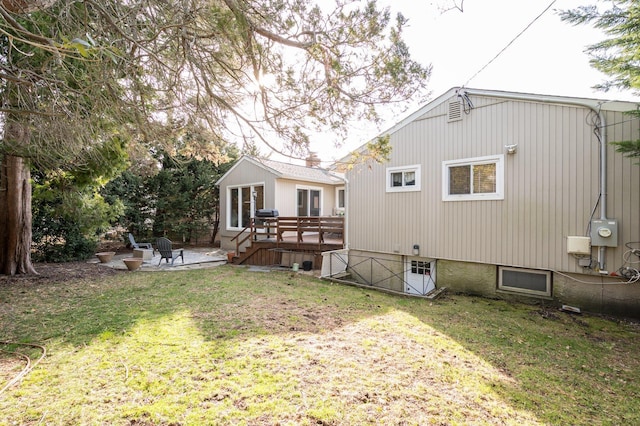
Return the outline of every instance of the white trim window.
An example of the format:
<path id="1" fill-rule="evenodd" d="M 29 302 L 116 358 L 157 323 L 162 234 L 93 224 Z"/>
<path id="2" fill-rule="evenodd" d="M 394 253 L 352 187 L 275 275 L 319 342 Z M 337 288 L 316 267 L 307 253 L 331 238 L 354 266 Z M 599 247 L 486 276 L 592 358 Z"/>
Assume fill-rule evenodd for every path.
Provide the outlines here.
<path id="1" fill-rule="evenodd" d="M 346 208 L 345 207 L 345 187 L 338 187 L 336 190 L 336 207 L 342 209 Z"/>
<path id="2" fill-rule="evenodd" d="M 297 216 L 303 217 L 310 216 L 322 216 L 323 193 L 322 188 L 302 186 L 296 185 L 297 199 Z"/>
<path id="3" fill-rule="evenodd" d="M 409 165 L 411 166 L 392 167 L 386 168 L 386 192 L 402 192 L 421 191 L 421 165 Z"/>
<path id="4" fill-rule="evenodd" d="M 264 208 L 264 183 L 241 186 L 231 186 L 227 187 L 227 229 L 240 230 L 249 225 L 250 219 L 254 217 L 256 210 Z"/>
<path id="5" fill-rule="evenodd" d="M 346 191 L 344 186 L 340 187 L 337 187 L 335 191 L 335 200 L 334 215 L 338 215 L 342 216 L 345 212 L 346 202 Z"/>
<path id="6" fill-rule="evenodd" d="M 504 200 L 504 155 L 490 156 L 444 161 L 442 169 L 443 193 L 443 201 L 489 200 Z"/>

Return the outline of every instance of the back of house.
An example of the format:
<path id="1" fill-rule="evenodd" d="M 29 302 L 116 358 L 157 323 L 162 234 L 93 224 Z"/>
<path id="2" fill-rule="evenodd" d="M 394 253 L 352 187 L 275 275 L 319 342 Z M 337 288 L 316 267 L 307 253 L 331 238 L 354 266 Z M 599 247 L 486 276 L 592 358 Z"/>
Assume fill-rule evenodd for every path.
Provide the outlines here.
<path id="1" fill-rule="evenodd" d="M 351 274 L 363 283 L 405 293 L 426 294 L 437 288 L 505 298 L 536 298 L 589 311 L 639 316 L 640 277 L 640 167 L 637 160 L 621 155 L 610 142 L 640 139 L 640 122 L 637 116 L 624 113 L 638 109 L 637 104 L 506 92 L 454 88 L 388 130 L 392 150 L 389 163 L 357 167 L 347 174 L 348 261 Z"/>
<path id="2" fill-rule="evenodd" d="M 248 233 L 251 222 L 260 210 L 272 211 L 282 217 L 320 217 L 343 215 L 345 185 L 342 176 L 319 167 L 319 159 L 313 155 L 308 158 L 306 165 L 299 165 L 258 158 L 246 155 L 239 159 L 236 163 L 217 183 L 220 189 L 220 230 L 221 248 L 228 250 L 237 250 L 236 241 L 239 235 Z M 252 242 L 246 241 L 244 248 Z"/>

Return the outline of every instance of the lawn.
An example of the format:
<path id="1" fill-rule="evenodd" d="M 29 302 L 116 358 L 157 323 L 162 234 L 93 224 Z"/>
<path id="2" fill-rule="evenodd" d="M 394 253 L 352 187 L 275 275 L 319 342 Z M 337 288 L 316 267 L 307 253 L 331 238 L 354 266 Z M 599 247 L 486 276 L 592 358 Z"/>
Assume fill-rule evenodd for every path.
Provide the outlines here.
<path id="1" fill-rule="evenodd" d="M 593 316 L 564 313 L 551 308 L 448 294 L 435 301 L 396 296 L 322 281 L 309 276 L 287 272 L 251 272 L 244 268 L 225 266 L 204 270 L 128 273 L 53 281 L 0 282 L 1 340 L 43 345 L 47 354 L 20 382 L 0 393 L 0 424 L 221 425 L 450 425 L 462 424 L 563 425 L 640 424 L 640 328 L 637 324 Z M 20 372 L 26 361 L 6 352 L 0 356 L 0 389 Z M 27 354 L 34 364 L 43 352 L 39 347 L 2 344 L 2 350 Z"/>

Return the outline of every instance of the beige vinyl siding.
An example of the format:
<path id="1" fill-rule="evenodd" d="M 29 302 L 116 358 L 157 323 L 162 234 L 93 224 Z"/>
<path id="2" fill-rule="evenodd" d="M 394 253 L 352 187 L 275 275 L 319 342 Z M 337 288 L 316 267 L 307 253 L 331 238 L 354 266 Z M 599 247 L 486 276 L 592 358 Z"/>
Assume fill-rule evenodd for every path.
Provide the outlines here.
<path id="1" fill-rule="evenodd" d="M 420 256 L 445 259 L 576 272 L 583 271 L 573 256 L 566 253 L 566 236 L 586 234 L 591 212 L 599 199 L 599 144 L 589 124 L 592 114 L 588 108 L 533 102 L 477 97 L 473 99 L 475 108 L 460 121 L 447 123 L 447 102 L 442 103 L 391 134 L 392 154 L 387 164 L 358 168 L 349 174 L 348 213 L 349 247 L 355 249 L 391 253 L 410 254 L 413 244 L 420 244 Z M 442 201 L 442 161 L 504 154 L 504 201 Z M 620 265 L 625 241 L 640 241 L 638 225 L 640 206 L 638 193 L 640 185 L 639 167 L 609 146 L 609 217 L 621 220 L 620 248 L 607 251 L 607 265 Z M 386 168 L 421 163 L 421 192 L 385 193 Z M 638 138 L 638 121 L 612 125 L 624 121 L 621 113 L 607 113 L 609 140 Z M 516 154 L 507 155 L 504 145 L 518 144 Z"/>
<path id="2" fill-rule="evenodd" d="M 276 195 L 276 200 L 275 204 L 281 216 L 297 216 L 297 196 L 295 184 L 295 181 L 289 180 L 279 180 L 275 189 Z"/>
<path id="3" fill-rule="evenodd" d="M 275 188 L 275 175 L 271 172 L 248 161 L 242 161 L 233 171 L 233 173 L 228 174 L 220 184 L 220 226 L 221 236 L 233 236 L 237 234 L 238 230 L 227 230 L 228 198 L 228 188 L 233 187 L 260 184 L 264 184 L 264 204 L 265 208 L 273 208 L 275 201 L 274 186 Z"/>
<path id="4" fill-rule="evenodd" d="M 620 264 L 623 252 L 627 250 L 623 243 L 640 241 L 640 166 L 638 158 L 632 159 L 626 158 L 620 153 L 615 152 L 610 154 L 609 169 L 609 189 L 608 193 L 611 217 L 621 220 L 619 232 L 622 237 L 618 240 L 621 247 L 616 253 L 615 264 Z M 640 130 L 640 122 L 625 114 L 617 113 L 610 118 L 610 124 L 622 123 L 609 128 L 609 141 L 634 140 L 639 138 Z M 630 266 L 638 267 L 638 264 Z"/>
<path id="5" fill-rule="evenodd" d="M 276 209 L 281 216 L 297 216 L 297 187 L 321 189 L 323 198 L 321 202 L 323 215 L 328 216 L 332 214 L 335 206 L 335 187 L 330 185 L 287 179 L 277 179 L 275 174 L 267 169 L 256 165 L 248 161 L 244 161 L 220 183 L 220 205 L 224 207 L 220 211 L 220 229 L 223 235 L 235 235 L 237 230 L 227 230 L 228 188 L 256 184 L 264 184 L 264 207 L 268 209 Z"/>
<path id="6" fill-rule="evenodd" d="M 279 179 L 276 184 L 276 209 L 278 209 L 280 216 L 297 216 L 297 189 L 300 188 L 321 190 L 321 215 L 326 216 L 332 215 L 335 207 L 336 190 L 336 186 L 304 181 L 285 179 Z"/>

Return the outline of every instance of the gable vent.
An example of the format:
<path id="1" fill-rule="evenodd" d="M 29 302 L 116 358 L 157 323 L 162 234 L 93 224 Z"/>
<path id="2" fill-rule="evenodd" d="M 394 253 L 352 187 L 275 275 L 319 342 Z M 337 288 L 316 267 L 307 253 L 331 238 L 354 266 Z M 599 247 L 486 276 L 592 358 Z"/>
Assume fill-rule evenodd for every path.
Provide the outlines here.
<path id="1" fill-rule="evenodd" d="M 448 107 L 448 122 L 458 121 L 462 119 L 462 104 L 458 98 L 449 101 Z"/>

